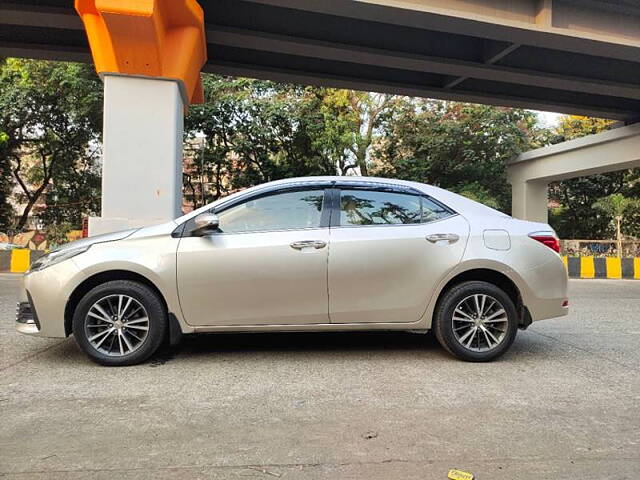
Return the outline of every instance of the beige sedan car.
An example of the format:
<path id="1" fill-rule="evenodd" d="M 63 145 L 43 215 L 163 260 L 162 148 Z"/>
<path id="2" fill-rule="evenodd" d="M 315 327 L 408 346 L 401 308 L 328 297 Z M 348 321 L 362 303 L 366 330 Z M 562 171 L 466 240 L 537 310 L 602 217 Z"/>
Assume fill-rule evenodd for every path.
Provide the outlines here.
<path id="1" fill-rule="evenodd" d="M 18 306 L 17 329 L 24 334 L 61 338 L 71 334 L 90 358 L 103 365 L 131 365 L 147 360 L 166 340 L 173 344 L 184 334 L 219 332 L 398 330 L 417 332 L 433 331 L 444 348 L 460 359 L 485 362 L 503 354 L 511 345 L 519 328 L 524 329 L 534 321 L 568 314 L 566 270 L 558 253 L 558 240 L 549 225 L 517 220 L 466 198 L 432 186 L 396 180 L 350 177 L 310 177 L 273 182 L 242 191 L 165 224 L 88 238 L 67 245 L 37 260 L 24 278 L 24 294 Z"/>

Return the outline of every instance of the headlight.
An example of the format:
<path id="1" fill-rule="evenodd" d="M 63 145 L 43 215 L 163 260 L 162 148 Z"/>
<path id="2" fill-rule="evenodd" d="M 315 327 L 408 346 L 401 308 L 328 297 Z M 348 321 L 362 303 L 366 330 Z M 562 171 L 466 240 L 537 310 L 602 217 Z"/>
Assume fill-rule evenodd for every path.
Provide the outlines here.
<path id="1" fill-rule="evenodd" d="M 64 249 L 57 251 L 53 251 L 41 257 L 32 264 L 28 272 L 34 272 L 39 271 L 80 254 L 88 250 L 91 245 L 86 245 L 81 247 Z"/>

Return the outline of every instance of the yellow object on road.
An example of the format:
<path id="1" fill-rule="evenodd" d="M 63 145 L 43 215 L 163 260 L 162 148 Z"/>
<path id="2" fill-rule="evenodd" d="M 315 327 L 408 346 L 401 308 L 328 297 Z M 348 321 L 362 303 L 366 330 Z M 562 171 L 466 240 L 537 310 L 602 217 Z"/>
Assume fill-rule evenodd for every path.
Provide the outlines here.
<path id="1" fill-rule="evenodd" d="M 595 265 L 593 257 L 580 257 L 581 267 L 581 278 L 595 278 Z"/>
<path id="2" fill-rule="evenodd" d="M 606 278 L 615 279 L 622 279 L 622 259 L 617 257 L 606 257 Z"/>
<path id="3" fill-rule="evenodd" d="M 20 273 L 24 272 L 29 269 L 30 263 L 30 249 L 16 249 L 11 251 L 10 272 L 15 273 Z"/>
<path id="4" fill-rule="evenodd" d="M 455 469 L 451 469 L 448 473 L 448 479 L 453 480 L 472 480 L 474 479 L 474 475 L 470 473 Z"/>

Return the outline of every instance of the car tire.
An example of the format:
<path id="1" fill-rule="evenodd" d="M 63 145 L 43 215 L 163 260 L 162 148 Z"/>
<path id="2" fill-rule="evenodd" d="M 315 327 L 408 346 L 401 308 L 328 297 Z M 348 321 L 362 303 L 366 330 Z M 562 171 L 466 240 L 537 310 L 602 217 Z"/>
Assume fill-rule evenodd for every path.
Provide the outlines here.
<path id="1" fill-rule="evenodd" d="M 493 284 L 481 281 L 469 281 L 455 285 L 443 294 L 437 305 L 433 321 L 433 329 L 438 341 L 449 353 L 462 360 L 473 362 L 485 362 L 493 360 L 504 354 L 514 341 L 518 327 L 517 311 L 511 298 L 501 289 Z"/>
<path id="2" fill-rule="evenodd" d="M 145 361 L 159 349 L 166 337 L 168 321 L 166 308 L 162 300 L 156 292 L 146 285 L 134 281 L 124 280 L 117 280 L 107 282 L 94 288 L 84 295 L 76 307 L 73 318 L 73 332 L 77 343 L 90 359 L 99 364 L 107 366 L 125 366 L 138 364 Z"/>

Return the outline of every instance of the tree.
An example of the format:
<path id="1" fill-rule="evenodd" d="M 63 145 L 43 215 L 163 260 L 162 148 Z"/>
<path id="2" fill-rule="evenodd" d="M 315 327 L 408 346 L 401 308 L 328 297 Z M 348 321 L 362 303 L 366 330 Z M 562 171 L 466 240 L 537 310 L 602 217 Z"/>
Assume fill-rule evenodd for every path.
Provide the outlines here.
<path id="1" fill-rule="evenodd" d="M 510 187 L 506 181 L 506 161 L 538 144 L 542 133 L 536 125 L 537 117 L 529 111 L 470 104 L 419 99 L 404 100 L 387 118 L 381 126 L 382 134 L 372 154 L 376 174 L 427 183 L 456 191 L 495 208 L 509 211 L 511 198 Z"/>
<path id="2" fill-rule="evenodd" d="M 87 215 L 96 215 L 100 212 L 101 202 L 101 171 L 98 159 L 100 152 L 99 145 L 95 145 L 82 156 L 72 163 L 58 170 L 55 174 L 51 183 L 44 196 L 47 206 L 41 210 L 34 210 L 45 225 L 62 224 L 68 224 L 74 229 L 79 229 L 82 224 L 83 217 Z"/>
<path id="3" fill-rule="evenodd" d="M 627 198 L 619 192 L 600 199 L 593 204 L 593 208 L 604 213 L 608 220 L 615 222 L 616 237 L 617 243 L 617 250 L 618 256 L 622 256 L 622 223 L 627 213 L 633 210 L 640 208 L 640 200 L 635 198 Z"/>
<path id="4" fill-rule="evenodd" d="M 0 130 L 0 233 L 8 231 L 12 225 L 14 213 L 11 205 L 9 202 L 9 198 L 12 192 L 13 186 L 9 157 L 6 155 L 5 150 L 8 143 L 8 135 L 4 132 Z"/>
<path id="5" fill-rule="evenodd" d="M 102 96 L 102 86 L 94 71 L 88 66 L 71 63 L 8 59 L 0 71 L 0 129 L 5 135 L 1 153 L 5 164 L 9 163 L 12 174 L 20 190 L 19 198 L 25 205 L 16 226 L 17 231 L 23 229 L 29 216 L 37 202 L 41 200 L 47 188 L 65 192 L 66 202 L 73 204 L 76 209 L 89 203 L 77 195 L 87 195 L 86 190 L 70 188 L 73 183 L 84 183 L 83 177 L 93 172 L 79 166 L 93 158 L 92 152 L 96 147 L 101 128 Z M 89 190 L 88 194 L 95 197 L 95 191 Z"/>
<path id="6" fill-rule="evenodd" d="M 549 143 L 553 144 L 567 141 L 589 135 L 599 133 L 614 128 L 616 122 L 611 120 L 589 117 L 573 115 L 566 115 L 561 117 L 557 127 L 549 132 Z"/>
<path id="7" fill-rule="evenodd" d="M 13 187 L 10 161 L 7 153 L 9 137 L 3 128 L 2 124 L 0 124 L 0 233 L 8 231 L 12 225 L 14 212 L 9 200 Z M 7 59 L 0 58 L 0 69 L 4 68 Z"/>
<path id="8" fill-rule="evenodd" d="M 319 108 L 322 101 L 317 89 L 246 79 L 204 75 L 205 104 L 192 106 L 186 121 L 185 130 L 188 144 L 199 135 L 204 135 L 204 151 L 199 151 L 194 171 L 198 177 L 204 177 L 209 187 L 201 199 L 206 203 L 234 190 L 273 180 L 295 176 L 336 174 L 336 169 L 322 142 L 318 141 L 322 127 L 322 115 Z M 185 175 L 188 190 L 195 191 L 198 182 L 193 182 L 192 175 Z"/>
<path id="9" fill-rule="evenodd" d="M 496 209 L 500 209 L 501 205 L 495 196 L 486 188 L 478 182 L 473 182 L 458 189 L 458 193 L 463 196 L 492 208 Z"/>
<path id="10" fill-rule="evenodd" d="M 391 95 L 364 92 L 351 90 L 329 89 L 324 89 L 320 91 L 323 97 L 322 104 L 322 110 L 327 137 L 334 141 L 339 150 L 339 154 L 337 159 L 339 172 L 344 176 L 352 170 L 364 176 L 369 175 L 369 150 L 373 144 L 376 131 L 381 125 L 384 120 L 384 116 L 399 102 L 399 98 Z"/>
<path id="11" fill-rule="evenodd" d="M 393 110 L 399 97 L 336 89 L 299 86 L 263 81 L 204 74 L 205 104 L 191 107 L 185 126 L 187 145 L 201 142 L 196 137 L 204 136 L 204 150 L 194 149 L 185 172 L 185 190 L 196 206 L 215 199 L 231 191 L 271 180 L 296 176 L 350 174 L 368 175 L 370 167 L 370 152 L 384 118 Z M 203 196 L 202 182 L 206 185 Z"/>

